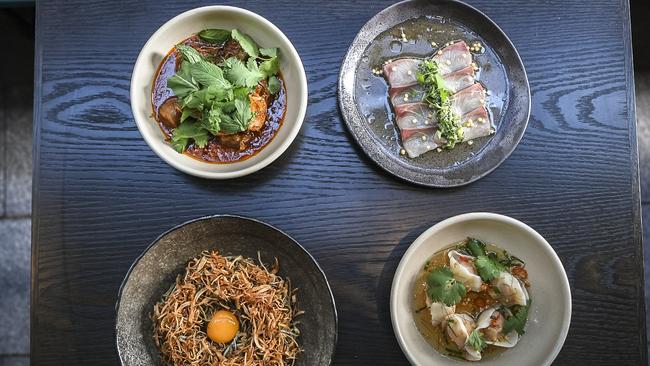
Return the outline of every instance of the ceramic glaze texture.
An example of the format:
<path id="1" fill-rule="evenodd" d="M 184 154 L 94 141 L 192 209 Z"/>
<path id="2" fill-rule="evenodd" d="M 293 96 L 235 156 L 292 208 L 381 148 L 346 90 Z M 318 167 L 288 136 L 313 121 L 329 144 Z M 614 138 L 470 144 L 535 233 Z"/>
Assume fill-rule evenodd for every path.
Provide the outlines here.
<path id="1" fill-rule="evenodd" d="M 525 132 L 530 112 L 530 91 L 524 67 L 514 46 L 498 26 L 478 10 L 460 2 L 450 0 L 431 3 L 426 1 L 412 0 L 398 3 L 380 12 L 364 25 L 350 47 L 342 66 L 339 81 L 339 102 L 347 127 L 364 152 L 377 164 L 395 176 L 417 184 L 435 187 L 448 187 L 465 185 L 479 179 L 494 170 L 512 153 Z M 494 135 L 477 139 L 472 146 L 464 143 L 449 151 L 429 152 L 413 160 L 400 154 L 401 146 L 385 93 L 386 85 L 382 78 L 373 76 L 372 69 L 381 68 L 381 63 L 389 59 L 408 56 L 429 57 L 437 48 L 431 46 L 430 42 L 435 40 L 441 47 L 446 42 L 458 39 L 482 42 L 486 51 L 475 56 L 480 68 L 478 79 L 490 92 L 487 106 L 493 123 L 497 128 Z M 403 31 L 408 41 L 403 43 L 399 38 Z"/>

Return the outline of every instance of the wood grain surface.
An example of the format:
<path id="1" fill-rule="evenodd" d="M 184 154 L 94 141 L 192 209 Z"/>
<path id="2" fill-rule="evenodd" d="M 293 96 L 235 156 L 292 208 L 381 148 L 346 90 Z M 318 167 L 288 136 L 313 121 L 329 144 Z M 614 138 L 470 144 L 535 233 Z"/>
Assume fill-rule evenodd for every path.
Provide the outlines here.
<path id="1" fill-rule="evenodd" d="M 528 130 L 516 151 L 501 167 L 487 177 L 462 189 L 425 189 L 394 179 L 367 159 L 347 134 L 336 102 L 336 84 L 342 57 L 361 26 L 391 1 L 225 1 L 257 12 L 280 27 L 300 52 L 308 77 L 310 95 L 307 117 L 299 137 L 282 157 L 258 173 L 230 181 L 211 181 L 188 176 L 168 166 L 147 147 L 136 128 L 129 105 L 129 85 L 132 68 L 141 46 L 162 23 L 183 11 L 211 3 L 187 2 L 70 0 L 37 2 L 35 122 L 35 150 L 31 351 L 33 365 L 113 365 L 118 363 L 114 336 L 115 304 L 118 288 L 133 259 L 162 231 L 189 219 L 218 212 L 245 215 L 266 221 L 288 232 L 313 254 L 328 276 L 338 305 L 340 328 L 335 365 L 407 365 L 392 332 L 388 299 L 393 273 L 405 249 L 422 231 L 444 218 L 465 212 L 488 211 L 509 215 L 528 223 L 552 244 L 564 264 L 571 283 L 573 299 L 573 323 L 556 365 L 638 365 L 647 363 L 638 174 L 628 0 L 563 1 L 469 0 L 504 29 L 519 51 L 528 72 L 532 94 L 532 113 Z"/>

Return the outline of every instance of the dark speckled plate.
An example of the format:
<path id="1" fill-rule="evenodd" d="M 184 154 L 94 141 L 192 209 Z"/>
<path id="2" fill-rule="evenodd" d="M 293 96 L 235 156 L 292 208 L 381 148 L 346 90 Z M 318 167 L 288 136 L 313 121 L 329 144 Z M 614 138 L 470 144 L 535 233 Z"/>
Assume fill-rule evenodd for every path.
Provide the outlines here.
<path id="1" fill-rule="evenodd" d="M 514 150 L 525 132 L 530 112 L 530 90 L 523 64 L 514 46 L 500 28 L 485 15 L 476 9 L 459 1 L 449 0 L 428 1 L 422 0 L 407 0 L 384 9 L 364 25 L 350 47 L 342 65 L 339 81 L 339 105 L 349 131 L 366 154 L 381 167 L 395 176 L 417 184 L 434 187 L 449 187 L 465 185 L 486 175 L 498 167 Z M 478 41 L 484 45 L 484 51 L 473 56 L 480 69 L 476 77 L 489 91 L 486 102 L 493 126 L 497 130 L 494 135 L 475 139 L 472 145 L 462 143 L 452 150 L 432 151 L 413 159 L 400 155 L 401 143 L 387 95 L 387 85 L 383 77 L 374 75 L 372 69 L 380 69 L 385 61 L 405 56 L 428 57 L 447 42 L 462 39 L 469 44 Z M 402 31 L 407 40 L 402 42 Z"/>
<path id="2" fill-rule="evenodd" d="M 159 352 L 152 339 L 152 323 L 149 317 L 154 305 L 173 283 L 177 275 L 183 273 L 186 263 L 205 250 L 216 250 L 225 255 L 240 255 L 256 259 L 259 251 L 263 263 L 272 263 L 276 256 L 280 262 L 280 276 L 290 279 L 293 287 L 298 289 L 298 307 L 306 313 L 300 316 L 301 336 L 297 339 L 304 350 L 297 360 L 296 365 L 311 366 L 330 365 L 335 348 L 337 336 L 337 315 L 332 294 L 324 274 L 312 256 L 292 238 L 274 227 L 254 219 L 225 215 L 195 219 L 171 229 L 156 239 L 134 263 L 126 276 L 118 294 L 116 331 L 118 352 L 122 365 L 161 365 Z"/>

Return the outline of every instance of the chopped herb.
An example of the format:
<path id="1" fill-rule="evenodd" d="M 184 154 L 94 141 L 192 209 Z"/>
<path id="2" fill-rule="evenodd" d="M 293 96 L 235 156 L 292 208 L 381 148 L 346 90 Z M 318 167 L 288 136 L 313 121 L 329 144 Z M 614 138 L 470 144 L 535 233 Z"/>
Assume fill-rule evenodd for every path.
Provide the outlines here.
<path id="1" fill-rule="evenodd" d="M 515 330 L 519 335 L 523 335 L 525 332 L 524 330 L 527 320 L 529 309 L 532 301 L 529 299 L 526 306 L 516 306 L 511 307 L 511 311 L 513 315 L 506 318 L 503 326 L 503 330 L 504 334 L 507 334 L 513 330 Z"/>
<path id="2" fill-rule="evenodd" d="M 454 279 L 452 271 L 448 267 L 443 267 L 432 271 L 427 278 L 427 293 L 430 299 L 434 302 L 441 302 L 448 306 L 452 306 L 458 303 L 466 294 L 466 289 L 463 284 Z"/>
<path id="3" fill-rule="evenodd" d="M 238 86 L 251 88 L 256 86 L 264 77 L 264 73 L 260 71 L 254 59 L 250 59 L 246 66 L 242 61 L 235 58 L 228 58 L 224 63 L 228 69 L 226 76 L 229 81 Z"/>
<path id="4" fill-rule="evenodd" d="M 222 29 L 204 29 L 197 34 L 202 39 L 208 42 L 220 44 L 230 39 L 231 35 L 231 31 L 226 30 Z"/>
<path id="5" fill-rule="evenodd" d="M 467 339 L 467 343 L 470 347 L 479 352 L 482 352 L 483 349 L 487 347 L 483 333 L 478 330 L 480 329 L 475 329 L 469 336 Z"/>
<path id="6" fill-rule="evenodd" d="M 463 129 L 460 125 L 460 116 L 453 113 L 452 108 L 451 92 L 445 88 L 444 83 L 436 62 L 432 60 L 426 60 L 422 62 L 416 75 L 418 81 L 425 89 L 425 95 L 424 100 L 430 108 L 436 111 L 438 119 L 438 135 L 446 140 L 445 148 L 452 149 L 458 143 L 463 141 Z"/>

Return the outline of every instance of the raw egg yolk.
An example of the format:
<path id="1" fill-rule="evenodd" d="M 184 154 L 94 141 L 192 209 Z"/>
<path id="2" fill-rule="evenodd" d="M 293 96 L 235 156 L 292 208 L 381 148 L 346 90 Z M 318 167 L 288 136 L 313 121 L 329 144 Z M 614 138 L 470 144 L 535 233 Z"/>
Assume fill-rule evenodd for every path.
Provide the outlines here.
<path id="1" fill-rule="evenodd" d="M 220 343 L 228 343 L 232 341 L 236 335 L 239 329 L 239 323 L 237 317 L 229 311 L 225 310 L 220 310 L 215 312 L 208 324 L 207 331 L 208 337 L 213 341 Z"/>

